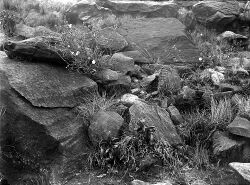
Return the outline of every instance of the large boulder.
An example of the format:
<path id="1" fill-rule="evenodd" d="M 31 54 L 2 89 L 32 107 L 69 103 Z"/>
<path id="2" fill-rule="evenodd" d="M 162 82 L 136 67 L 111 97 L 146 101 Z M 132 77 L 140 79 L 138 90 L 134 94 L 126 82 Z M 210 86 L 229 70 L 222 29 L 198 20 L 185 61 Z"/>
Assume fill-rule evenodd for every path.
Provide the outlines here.
<path id="1" fill-rule="evenodd" d="M 60 38 L 56 37 L 46 37 L 43 36 L 39 37 L 35 37 L 20 41 L 8 41 L 3 44 L 3 48 L 6 53 L 10 58 L 19 57 L 23 58 L 37 62 L 48 62 L 51 64 L 66 66 L 71 57 L 70 55 L 62 57 L 62 54 L 59 54 L 61 50 L 54 49 L 50 47 L 50 43 L 52 45 L 56 43 L 60 43 L 61 42 Z"/>
<path id="2" fill-rule="evenodd" d="M 118 137 L 119 133 L 124 121 L 123 119 L 118 113 L 110 111 L 106 111 L 100 110 L 100 111 L 93 115 L 93 118 L 91 122 L 88 130 L 89 132 L 89 136 L 91 140 L 94 145 L 98 145 L 102 140 L 105 140 Z"/>
<path id="3" fill-rule="evenodd" d="M 51 66 L 44 64 L 15 61 L 5 58 L 0 58 L 1 83 L 0 87 L 0 107 L 4 110 L 4 114 L 1 118 L 0 130 L 4 131 L 0 140 L 12 138 L 19 141 L 16 146 L 18 150 L 27 152 L 35 155 L 40 153 L 46 156 L 49 151 L 60 145 L 65 153 L 74 154 L 78 154 L 87 148 L 87 123 L 84 127 L 84 121 L 78 115 L 79 113 L 75 107 L 80 103 L 90 94 L 97 90 L 97 84 L 88 78 L 78 73 L 72 73 L 63 68 Z M 25 142 L 28 144 L 26 148 Z"/>
<path id="4" fill-rule="evenodd" d="M 165 1 L 165 2 L 145 1 L 124 1 L 106 0 L 102 0 L 98 3 L 103 7 L 108 8 L 116 15 L 123 15 L 125 14 L 134 16 L 138 15 L 140 16 L 144 16 L 148 18 L 159 17 L 166 17 L 164 18 L 171 17 L 177 17 L 178 11 L 178 7 L 176 3 L 172 2 Z"/>
<path id="5" fill-rule="evenodd" d="M 201 1 L 194 5 L 192 9 L 197 21 L 203 24 L 203 25 L 217 29 L 219 31 L 226 31 L 227 27 L 231 24 L 236 20 L 240 13 L 240 7 L 238 2 L 236 1 L 224 1 L 226 2 L 218 1 Z"/>
<path id="6" fill-rule="evenodd" d="M 154 126 L 156 130 L 155 137 L 160 140 L 171 145 L 177 145 L 181 143 L 182 142 L 180 137 L 177 133 L 177 132 L 168 112 L 158 106 L 150 105 L 147 104 L 142 102 L 137 101 L 129 108 L 130 116 L 130 128 L 131 130 L 135 130 L 139 128 L 140 127 L 137 123 L 143 122 L 144 125 L 148 127 Z"/>
<path id="7" fill-rule="evenodd" d="M 138 46 L 142 50 L 147 54 L 147 58 L 151 58 L 165 64 L 184 65 L 192 64 L 198 61 L 199 54 L 198 50 L 186 35 L 185 32 L 185 26 L 178 20 L 174 18 L 139 18 L 131 19 L 123 20 L 121 27 L 116 30 L 125 37 L 128 42 L 130 43 L 130 47 L 128 49 L 134 50 L 138 50 Z"/>
<path id="8" fill-rule="evenodd" d="M 66 11 L 66 19 L 68 22 L 69 23 L 73 24 L 80 23 L 83 21 L 87 20 L 90 18 L 94 17 L 98 17 L 108 15 L 112 12 L 108 9 L 100 6 L 96 3 L 96 0 L 82 0 L 76 3 Z"/>

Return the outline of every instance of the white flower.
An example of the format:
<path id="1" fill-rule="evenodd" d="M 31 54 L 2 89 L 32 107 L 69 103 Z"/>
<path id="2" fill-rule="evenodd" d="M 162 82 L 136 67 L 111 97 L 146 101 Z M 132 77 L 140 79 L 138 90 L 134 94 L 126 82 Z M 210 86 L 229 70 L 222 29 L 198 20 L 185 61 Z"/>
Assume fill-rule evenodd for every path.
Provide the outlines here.
<path id="1" fill-rule="evenodd" d="M 70 27 L 68 28 L 72 28 L 72 24 L 67 25 Z"/>
<path id="2" fill-rule="evenodd" d="M 92 64 L 96 64 L 96 61 L 94 60 L 93 59 Z"/>
<path id="3" fill-rule="evenodd" d="M 68 48 L 70 48 L 70 45 L 68 45 Z"/>
<path id="4" fill-rule="evenodd" d="M 202 32 L 200 35 L 201 36 L 203 36 Z"/>
<path id="5" fill-rule="evenodd" d="M 74 52 L 71 51 L 71 54 L 74 55 Z"/>
<path id="6" fill-rule="evenodd" d="M 199 61 L 202 61 L 202 57 L 199 57 Z"/>
<path id="7" fill-rule="evenodd" d="M 76 53 L 76 55 L 77 57 L 80 53 L 78 50 Z"/>

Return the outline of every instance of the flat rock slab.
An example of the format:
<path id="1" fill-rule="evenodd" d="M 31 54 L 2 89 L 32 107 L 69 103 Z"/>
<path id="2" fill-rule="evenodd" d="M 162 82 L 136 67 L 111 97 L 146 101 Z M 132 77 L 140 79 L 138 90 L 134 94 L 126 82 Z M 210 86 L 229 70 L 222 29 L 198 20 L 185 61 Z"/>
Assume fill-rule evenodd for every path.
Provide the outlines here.
<path id="1" fill-rule="evenodd" d="M 250 183 L 250 163 L 242 163 L 235 162 L 228 164 L 235 170 L 246 180 Z"/>
<path id="2" fill-rule="evenodd" d="M 0 70 L 4 71 L 9 80 L 10 85 L 21 95 L 30 102 L 33 106 L 42 107 L 74 107 L 83 102 L 87 95 L 97 89 L 97 84 L 93 81 L 85 76 L 74 72 L 70 72 L 64 68 L 51 66 L 46 64 L 23 62 L 7 59 L 9 58 L 2 58 L 0 61 Z"/>
<path id="3" fill-rule="evenodd" d="M 136 50 L 139 48 L 144 51 L 146 58 L 154 58 L 155 60 L 159 59 L 160 62 L 166 64 L 183 65 L 192 64 L 198 62 L 199 54 L 198 49 L 194 45 L 187 37 L 185 33 L 185 26 L 178 20 L 174 18 L 130 18 L 132 19 L 123 20 L 121 26 L 117 31 L 127 39 L 130 44 L 131 50 Z"/>
<path id="4" fill-rule="evenodd" d="M 129 110 L 130 114 L 131 121 L 130 122 L 130 129 L 133 130 L 137 130 L 139 126 L 136 124 L 144 119 L 144 122 L 145 126 L 149 127 L 154 126 L 156 130 L 156 138 L 171 145 L 174 145 L 179 144 L 182 142 L 180 137 L 177 133 L 177 132 L 168 112 L 158 106 L 150 105 L 147 104 L 142 102 L 136 102 L 135 104 L 131 106 Z"/>
<path id="5" fill-rule="evenodd" d="M 176 3 L 165 1 L 165 2 L 145 1 L 123 1 L 105 0 L 101 0 L 99 4 L 104 7 L 110 9 L 113 13 L 117 15 L 121 14 L 138 15 L 144 16 L 149 18 L 156 17 L 177 17 L 178 11 L 178 7 Z"/>

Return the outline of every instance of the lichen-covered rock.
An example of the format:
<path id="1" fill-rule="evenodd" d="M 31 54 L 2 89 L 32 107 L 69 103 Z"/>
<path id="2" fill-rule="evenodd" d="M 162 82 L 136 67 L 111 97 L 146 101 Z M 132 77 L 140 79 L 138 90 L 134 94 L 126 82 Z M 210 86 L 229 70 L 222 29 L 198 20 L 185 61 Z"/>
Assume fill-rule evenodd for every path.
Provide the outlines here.
<path id="1" fill-rule="evenodd" d="M 136 124 L 139 122 L 143 120 L 144 120 L 145 127 L 146 126 L 151 127 L 151 126 L 155 127 L 156 131 L 155 133 L 155 137 L 160 140 L 171 145 L 177 145 L 181 143 L 182 142 L 180 136 L 178 135 L 171 119 L 168 112 L 158 106 L 150 105 L 140 102 L 141 103 L 136 103 L 130 107 L 129 111 L 131 120 L 130 123 L 130 128 L 131 130 L 135 130 L 139 128 L 140 127 Z"/>
<path id="2" fill-rule="evenodd" d="M 100 111 L 93 115 L 88 131 L 89 131 L 89 136 L 91 140 L 94 145 L 98 145 L 102 140 L 106 140 L 110 138 L 115 138 L 118 136 L 120 129 L 123 124 L 124 120 L 123 119 L 118 113 L 110 111 L 106 111 L 100 110 Z"/>
<path id="3" fill-rule="evenodd" d="M 128 44 L 125 38 L 117 32 L 112 28 L 107 27 L 107 28 L 102 29 L 93 33 L 95 41 L 96 41 L 97 45 L 98 45 L 102 48 L 107 49 L 109 49 L 113 51 L 120 51 L 125 48 Z"/>

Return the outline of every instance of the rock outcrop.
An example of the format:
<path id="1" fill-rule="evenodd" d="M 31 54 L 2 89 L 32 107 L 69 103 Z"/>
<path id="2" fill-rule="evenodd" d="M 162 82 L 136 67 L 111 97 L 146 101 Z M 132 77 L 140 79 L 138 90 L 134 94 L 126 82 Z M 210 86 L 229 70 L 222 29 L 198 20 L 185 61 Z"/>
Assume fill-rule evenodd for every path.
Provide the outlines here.
<path id="1" fill-rule="evenodd" d="M 66 153 L 73 154 L 77 154 L 88 148 L 88 144 L 87 129 L 88 125 L 84 124 L 84 120 L 78 117 L 78 113 L 75 108 L 79 104 L 90 94 L 97 89 L 96 83 L 88 78 L 78 73 L 70 72 L 66 69 L 46 64 L 36 63 L 32 63 L 24 61 L 11 60 L 7 58 L 0 58 L 1 85 L 0 94 L 1 102 L 0 107 L 4 110 L 4 114 L 1 118 L 1 122 L 0 127 L 4 134 L 0 136 L 5 139 L 11 138 L 19 139 L 20 145 L 16 146 L 18 151 L 25 151 L 32 154 L 40 153 L 46 156 L 48 151 L 52 150 L 60 145 L 62 150 Z M 32 143 L 27 148 L 21 143 Z M 4 147 L 6 143 L 0 145 Z"/>

